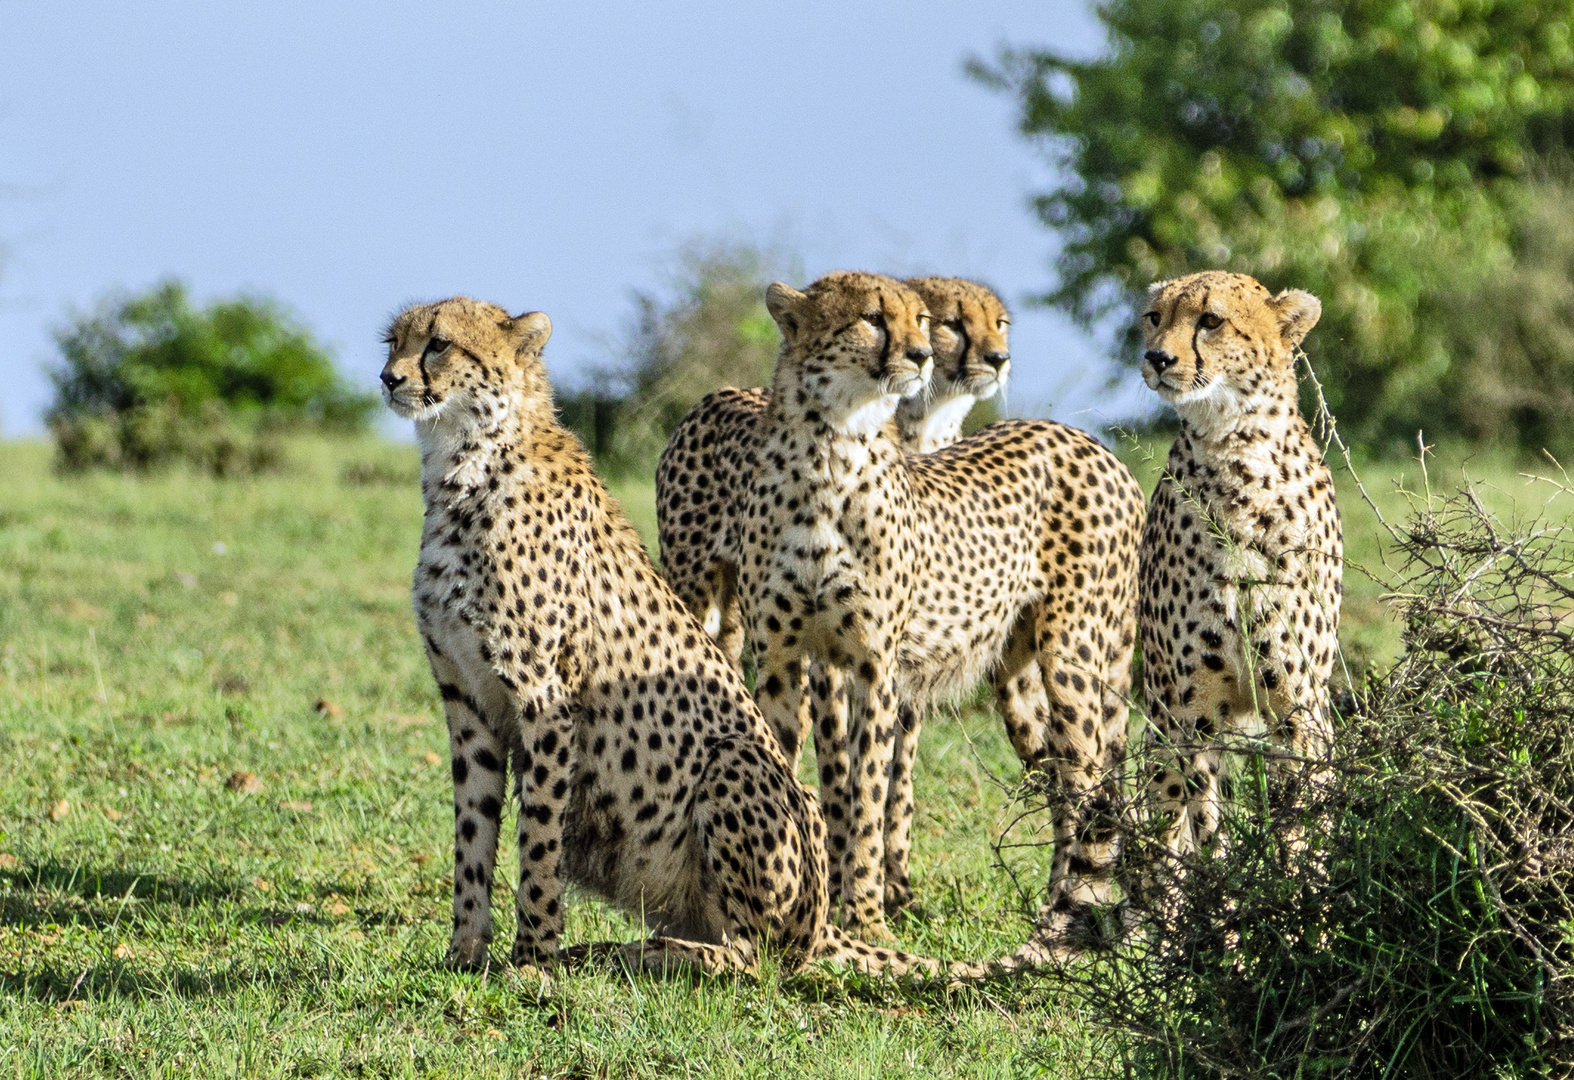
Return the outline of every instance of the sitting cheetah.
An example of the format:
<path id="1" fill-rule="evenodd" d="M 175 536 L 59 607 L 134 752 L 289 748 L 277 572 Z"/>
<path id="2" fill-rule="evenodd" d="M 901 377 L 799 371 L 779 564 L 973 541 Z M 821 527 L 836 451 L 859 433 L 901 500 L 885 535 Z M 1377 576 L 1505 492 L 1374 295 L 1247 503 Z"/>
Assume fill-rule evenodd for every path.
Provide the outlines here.
<path id="1" fill-rule="evenodd" d="M 1274 295 L 1250 276 L 1206 271 L 1152 286 L 1144 319 L 1144 380 L 1181 415 L 1181 427 L 1150 505 L 1142 543 L 1139 616 L 1146 699 L 1159 735 L 1173 753 L 1173 764 L 1154 779 L 1156 804 L 1173 817 L 1168 846 L 1178 854 L 1209 842 L 1219 826 L 1223 753 L 1216 738 L 1266 733 L 1273 744 L 1305 758 L 1322 756 L 1332 737 L 1327 686 L 1335 654 L 1341 597 L 1342 537 L 1332 478 L 1299 408 L 1294 351 L 1321 315 L 1318 299 L 1297 289 Z"/>
<path id="2" fill-rule="evenodd" d="M 771 394 L 767 388 L 738 389 L 729 387 L 713 392 L 694 406 L 677 427 L 658 461 L 656 476 L 658 530 L 663 571 L 673 587 L 729 658 L 740 664 L 744 641 L 736 593 L 737 537 L 729 531 L 743 478 L 745 449 Z M 995 292 L 962 278 L 924 277 L 906 282 L 921 295 L 932 317 L 931 330 L 934 363 L 929 392 L 904 400 L 895 415 L 902 443 L 912 453 L 925 453 L 956 441 L 970 407 L 1001 390 L 1010 372 L 1009 313 Z"/>
<path id="3" fill-rule="evenodd" d="M 753 969 L 765 941 L 779 950 L 788 969 L 822 956 L 871 972 L 938 971 L 937 963 L 851 941 L 829 923 L 824 827 L 814 796 L 799 784 L 738 675 L 657 574 L 637 536 L 594 474 L 587 453 L 556 420 L 540 354 L 552 327 L 541 312 L 512 317 L 493 305 L 457 298 L 400 313 L 388 330 L 389 359 L 381 375 L 388 404 L 417 424 L 426 515 L 413 591 L 416 616 L 448 718 L 455 789 L 455 869 L 450 966 L 486 964 L 491 934 L 490 895 L 508 769 L 513 769 L 521 862 L 513 962 L 532 965 L 558 959 L 564 882 L 570 880 L 651 921 L 656 937 L 620 948 L 629 962 L 658 970 L 670 963 L 716 971 Z"/>
<path id="4" fill-rule="evenodd" d="M 929 456 L 905 455 L 888 428 L 900 400 L 920 384 L 930 354 L 923 298 L 899 281 L 875 275 L 836 272 L 801 292 L 773 283 L 766 298 L 784 338 L 769 401 L 751 443 L 736 527 L 741 538 L 737 588 L 757 667 L 757 697 L 790 758 L 803 742 L 800 703 L 807 685 L 832 839 L 832 891 L 840 891 L 844 921 L 883 934 L 885 815 L 900 702 L 918 715 L 933 700 L 965 693 L 987 672 L 1007 684 L 1034 668 L 1040 685 L 1019 700 L 1043 707 L 1008 720 L 1019 755 L 1056 774 L 1067 796 L 1057 819 L 1054 887 L 1064 909 L 1104 898 L 1113 851 L 1106 834 L 1089 834 L 1092 811 L 1110 798 L 1113 767 L 1123 756 L 1134 620 L 1136 554 L 1143 513 L 1142 492 L 1125 467 L 1089 435 L 1047 421 L 1004 421 Z"/>

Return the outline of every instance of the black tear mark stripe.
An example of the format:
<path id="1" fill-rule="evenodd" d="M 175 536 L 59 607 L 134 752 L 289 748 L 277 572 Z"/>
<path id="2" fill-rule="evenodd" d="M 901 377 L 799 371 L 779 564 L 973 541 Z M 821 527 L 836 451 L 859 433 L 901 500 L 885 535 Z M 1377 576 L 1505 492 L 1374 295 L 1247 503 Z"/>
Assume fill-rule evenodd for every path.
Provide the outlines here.
<path id="1" fill-rule="evenodd" d="M 957 375 L 966 373 L 970 353 L 972 349 L 972 340 L 966 328 L 966 318 L 959 315 L 956 321 L 956 332 L 962 342 L 962 346 L 957 367 Z"/>
<path id="2" fill-rule="evenodd" d="M 1198 337 L 1202 329 L 1200 316 L 1194 324 L 1191 343 L 1195 365 L 1195 371 L 1193 381 L 1194 389 L 1200 389 L 1204 386 L 1203 373 L 1203 363 L 1198 344 Z M 1205 290 L 1202 307 L 1206 313 L 1211 290 Z"/>
<path id="3" fill-rule="evenodd" d="M 890 373 L 890 359 L 892 343 L 892 335 L 890 327 L 891 319 L 885 296 L 882 290 L 879 295 L 882 324 L 879 328 L 883 334 L 884 339 L 880 355 L 880 362 L 877 374 L 882 378 Z"/>

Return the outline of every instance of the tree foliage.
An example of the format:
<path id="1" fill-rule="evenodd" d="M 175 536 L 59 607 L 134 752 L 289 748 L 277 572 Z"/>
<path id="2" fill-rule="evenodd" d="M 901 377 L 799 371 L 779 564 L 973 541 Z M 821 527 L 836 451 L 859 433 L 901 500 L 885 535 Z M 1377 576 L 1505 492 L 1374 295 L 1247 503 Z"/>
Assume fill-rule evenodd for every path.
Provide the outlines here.
<path id="1" fill-rule="evenodd" d="M 973 72 L 1018 96 L 1022 132 L 1042 144 L 1061 170 L 1062 182 L 1036 198 L 1037 213 L 1062 235 L 1058 286 L 1045 298 L 1090 325 L 1124 313 L 1152 280 L 1214 266 L 1250 273 L 1274 289 L 1295 284 L 1323 297 L 1325 323 L 1309 342 L 1345 426 L 1364 438 L 1412 432 L 1419 423 L 1457 422 L 1466 412 L 1449 391 L 1462 384 L 1455 367 L 1478 361 L 1447 314 L 1463 295 L 1474 295 L 1513 267 L 1519 192 L 1574 136 L 1574 47 L 1570 3 L 1523 0 L 1109 0 L 1097 8 L 1110 40 L 1106 54 L 1085 62 L 1038 50 L 1007 50 L 992 67 L 974 62 Z"/>
<path id="2" fill-rule="evenodd" d="M 759 247 L 741 242 L 699 242 L 680 250 L 666 297 L 647 292 L 634 292 L 635 313 L 614 363 L 597 371 L 594 388 L 560 399 L 565 421 L 581 435 L 607 468 L 615 472 L 651 472 L 673 429 L 700 398 L 721 387 L 769 384 L 780 336 L 764 304 L 765 287 L 778 273 L 782 259 Z"/>

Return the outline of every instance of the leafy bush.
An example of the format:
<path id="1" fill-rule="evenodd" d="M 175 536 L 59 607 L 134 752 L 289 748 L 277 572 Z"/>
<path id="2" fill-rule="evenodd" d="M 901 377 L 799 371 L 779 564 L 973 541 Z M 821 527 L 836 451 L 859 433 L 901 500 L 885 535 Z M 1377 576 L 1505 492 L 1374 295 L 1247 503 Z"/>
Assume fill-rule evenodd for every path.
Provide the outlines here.
<path id="1" fill-rule="evenodd" d="M 615 364 L 598 372 L 594 388 L 560 398 L 560 412 L 610 472 L 650 474 L 672 431 L 698 399 L 721 387 L 769 384 L 780 337 L 764 303 L 764 293 L 781 260 L 760 248 L 744 243 L 702 242 L 682 250 L 670 285 L 671 300 L 636 291 L 634 322 Z"/>
<path id="2" fill-rule="evenodd" d="M 298 424 L 343 431 L 363 429 L 377 402 L 374 396 L 354 392 L 342 382 L 327 351 L 281 306 L 267 299 L 244 296 L 196 308 L 180 282 L 168 281 L 143 294 L 104 301 L 94 313 L 77 317 L 55 334 L 62 362 L 51 372 L 57 398 L 46 416 L 64 467 L 150 468 L 185 459 L 220 474 L 257 470 L 278 461 L 272 433 Z"/>
<path id="3" fill-rule="evenodd" d="M 1469 489 L 1454 498 L 1427 501 L 1395 538 L 1401 561 L 1392 584 L 1405 625 L 1406 654 L 1392 671 L 1361 686 L 1344 703 L 1329 771 L 1290 768 L 1274 783 L 1253 753 L 1237 775 L 1225 854 L 1167 862 L 1155 825 L 1129 828 L 1127 865 L 1172 868 L 1131 884 L 1135 934 L 1069 973 L 1107 1024 L 1126 1038 L 1123 1068 L 1158 1077 L 1430 1077 L 1566 1075 L 1574 1065 L 1574 558 L 1574 531 L 1559 521 L 1502 522 Z"/>
<path id="4" fill-rule="evenodd" d="M 1096 7 L 1110 40 L 1106 55 L 1084 63 L 1039 50 L 1006 51 L 994 67 L 974 62 L 973 73 L 1018 96 L 1021 131 L 1041 144 L 1065 178 L 1035 202 L 1041 219 L 1061 234 L 1058 286 L 1045 298 L 1090 325 L 1127 313 L 1151 281 L 1207 267 L 1252 273 L 1274 289 L 1291 285 L 1311 290 L 1324 300 L 1323 326 L 1308 347 L 1328 379 L 1330 401 L 1357 439 L 1411 438 L 1417 428 L 1470 424 L 1471 406 L 1450 392 L 1451 386 L 1496 376 L 1451 375 L 1457 364 L 1485 367 L 1500 358 L 1482 345 L 1460 344 L 1452 315 L 1462 296 L 1487 296 L 1513 264 L 1518 195 L 1542 162 L 1564 153 L 1574 129 L 1574 57 L 1568 5 L 1505 0 L 1466 4 L 1443 0 L 1111 0 Z"/>
<path id="5" fill-rule="evenodd" d="M 183 412 L 175 402 L 168 400 L 115 411 L 82 412 L 74 416 L 50 419 L 60 467 L 69 471 L 97 467 L 125 471 L 144 471 L 184 461 L 219 478 L 268 471 L 282 462 L 282 451 L 275 428 L 239 423 L 215 402 L 209 402 L 193 412 Z"/>
<path id="6" fill-rule="evenodd" d="M 1561 456 L 1574 451 L 1574 190 L 1565 179 L 1527 185 L 1510 201 L 1512 265 L 1477 288 L 1461 291 L 1446 300 L 1443 322 L 1453 360 L 1436 391 L 1442 402 L 1454 403 L 1461 432 L 1477 441 L 1494 441 L 1552 450 Z"/>

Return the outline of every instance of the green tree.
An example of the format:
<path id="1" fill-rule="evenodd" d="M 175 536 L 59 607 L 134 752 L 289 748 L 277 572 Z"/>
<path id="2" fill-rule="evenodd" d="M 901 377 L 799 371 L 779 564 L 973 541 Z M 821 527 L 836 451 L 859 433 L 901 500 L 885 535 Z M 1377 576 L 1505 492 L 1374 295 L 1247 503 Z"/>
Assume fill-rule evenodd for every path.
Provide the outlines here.
<path id="1" fill-rule="evenodd" d="M 217 471 L 234 471 L 247 459 L 258 465 L 270 456 L 244 444 L 261 430 L 304 424 L 333 430 L 358 430 L 364 427 L 378 399 L 350 389 L 336 371 L 329 353 L 294 316 L 275 301 L 250 295 L 218 301 L 200 309 L 192 303 L 184 285 L 170 279 L 141 294 L 106 299 L 93 313 L 74 317 L 54 334 L 61 361 L 49 372 L 57 395 L 46 416 L 66 466 L 147 467 L 178 458 L 199 458 Z"/>
<path id="2" fill-rule="evenodd" d="M 780 337 L 764 303 L 765 287 L 780 274 L 785 260 L 758 246 L 741 242 L 701 240 L 680 250 L 664 297 L 638 290 L 632 295 L 636 311 L 614 362 L 596 372 L 593 388 L 560 398 L 560 411 L 610 471 L 648 474 L 677 424 L 699 399 L 722 386 L 755 386 L 769 383 Z"/>
<path id="3" fill-rule="evenodd" d="M 1215 266 L 1250 273 L 1274 289 L 1294 284 L 1322 296 L 1324 323 L 1307 343 L 1347 427 L 1367 439 L 1413 431 L 1418 424 L 1458 423 L 1465 410 L 1449 391 L 1462 383 L 1455 365 L 1471 362 L 1448 308 L 1498 279 L 1513 266 L 1518 193 L 1574 136 L 1574 49 L 1570 3 L 1524 0 L 1109 0 L 1097 8 L 1110 48 L 1097 60 L 1077 61 L 1042 50 L 1006 50 L 992 66 L 974 61 L 974 74 L 1017 95 L 1021 129 L 1061 167 L 1062 182 L 1036 198 L 1037 213 L 1062 236 L 1057 285 L 1045 298 L 1091 326 L 1125 316 L 1151 280 Z"/>

